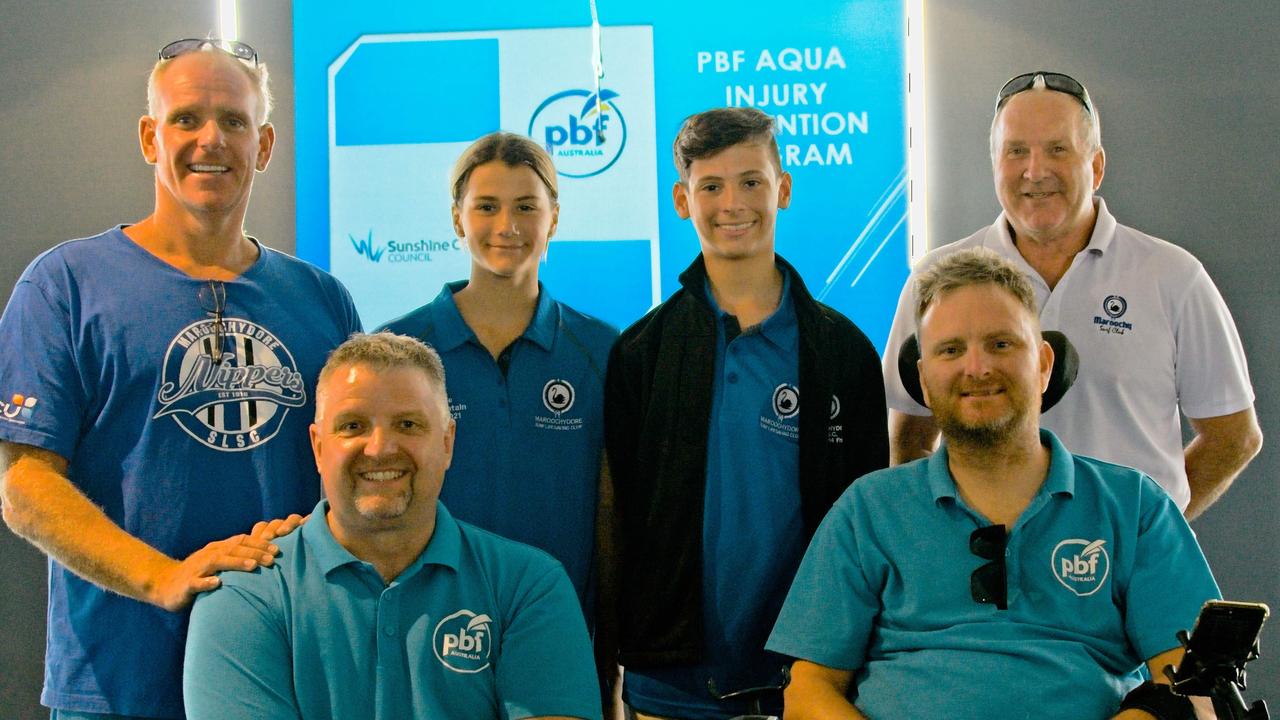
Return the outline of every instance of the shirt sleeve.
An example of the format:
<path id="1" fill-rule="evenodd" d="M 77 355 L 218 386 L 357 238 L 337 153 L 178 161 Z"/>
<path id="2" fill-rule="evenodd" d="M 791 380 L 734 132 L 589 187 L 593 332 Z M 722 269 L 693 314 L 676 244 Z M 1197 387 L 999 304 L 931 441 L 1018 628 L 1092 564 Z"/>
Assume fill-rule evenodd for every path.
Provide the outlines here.
<path id="1" fill-rule="evenodd" d="M 1233 319 L 1220 293 L 1202 266 L 1198 267 L 1176 315 L 1176 382 L 1179 404 L 1184 414 L 1192 418 L 1214 417 L 1238 412 L 1252 406 L 1254 399 L 1242 343 Z"/>
<path id="2" fill-rule="evenodd" d="M 887 406 L 892 410 L 897 410 L 911 415 L 928 416 L 932 414 L 928 408 L 914 401 L 906 391 L 902 383 L 898 367 L 898 352 L 904 342 L 916 332 L 915 313 L 916 295 L 914 291 L 914 272 L 906 281 L 900 294 L 889 337 L 886 343 L 882 362 Z"/>
<path id="3" fill-rule="evenodd" d="M 70 460 L 77 446 L 86 399 L 78 363 L 73 330 L 66 298 L 56 298 L 25 276 L 15 287 L 0 322 L 0 345 L 6 349 L 0 355 L 0 400 L 6 404 L 0 407 L 0 439 L 40 447 Z"/>
<path id="4" fill-rule="evenodd" d="M 495 669 L 499 698 L 510 720 L 546 716 L 561 716 L 600 720 L 602 711 L 591 646 L 577 596 L 565 572 L 557 565 L 528 586 L 517 599 L 510 618 L 503 631 L 500 656 Z"/>
<path id="5" fill-rule="evenodd" d="M 239 587 L 225 586 L 198 597 L 193 607 L 186 646 L 183 676 L 183 694 L 188 720 L 298 720 L 301 716 L 295 697 L 292 680 L 292 657 L 288 639 L 277 609 Z"/>
<path id="6" fill-rule="evenodd" d="M 871 631 L 880 609 L 879 593 L 866 578 L 855 532 L 857 524 L 849 497 L 847 493 L 822 522 L 805 555 L 766 647 L 775 652 L 840 670 L 856 670 L 864 665 Z"/>
<path id="7" fill-rule="evenodd" d="M 1191 629 L 1204 602 L 1222 597 L 1193 533 L 1175 504 L 1156 482 L 1144 476 L 1142 482 L 1138 538 L 1132 575 L 1125 591 L 1125 629 L 1130 642 L 1144 660 L 1178 646 L 1177 631 Z"/>

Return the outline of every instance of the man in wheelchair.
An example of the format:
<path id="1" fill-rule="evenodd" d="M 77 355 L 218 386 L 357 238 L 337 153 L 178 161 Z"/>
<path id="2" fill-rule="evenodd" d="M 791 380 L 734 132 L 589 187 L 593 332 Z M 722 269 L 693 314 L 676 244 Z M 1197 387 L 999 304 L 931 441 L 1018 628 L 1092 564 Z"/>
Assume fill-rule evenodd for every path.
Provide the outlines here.
<path id="1" fill-rule="evenodd" d="M 1032 287 L 1016 267 L 986 249 L 957 252 L 925 271 L 917 281 L 918 370 L 922 397 L 940 426 L 944 444 L 928 458 L 871 474 L 853 483 L 823 521 L 802 563 L 768 644 L 769 649 L 797 658 L 786 694 L 787 718 L 1181 718 L 1194 716 L 1188 700 L 1169 692 L 1164 668 L 1182 658 L 1176 631 L 1191 627 L 1203 602 L 1220 594 L 1204 558 L 1178 507 L 1154 481 L 1136 470 L 1072 454 L 1039 421 L 1043 398 L 1056 399 L 1073 373 L 1054 372 L 1055 352 L 1042 337 Z M 1143 682 L 1144 660 L 1154 680 Z"/>

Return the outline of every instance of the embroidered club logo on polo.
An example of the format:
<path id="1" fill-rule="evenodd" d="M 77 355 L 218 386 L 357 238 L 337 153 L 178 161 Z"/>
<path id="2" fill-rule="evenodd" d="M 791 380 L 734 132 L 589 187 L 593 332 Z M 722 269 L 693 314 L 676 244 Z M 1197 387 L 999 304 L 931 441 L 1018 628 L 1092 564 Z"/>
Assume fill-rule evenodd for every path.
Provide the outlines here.
<path id="1" fill-rule="evenodd" d="M 831 403 L 829 419 L 834 420 L 839 416 L 841 409 L 841 405 L 838 397 L 833 394 L 831 398 Z"/>
<path id="2" fill-rule="evenodd" d="M 471 674 L 480 672 L 489 667 L 492 642 L 491 616 L 484 614 L 478 614 L 464 608 L 442 619 L 436 626 L 432 643 L 435 656 L 447 668 L 457 673 Z"/>
<path id="3" fill-rule="evenodd" d="M 1092 320 L 1099 331 L 1105 334 L 1122 336 L 1134 328 L 1130 322 L 1121 319 L 1127 311 L 1127 301 L 1123 296 L 1112 294 L 1104 298 L 1101 306 L 1105 317 L 1101 315 L 1095 315 Z"/>
<path id="4" fill-rule="evenodd" d="M 799 410 L 799 391 L 797 387 L 784 383 L 776 387 L 772 396 L 772 410 L 779 420 L 786 420 L 796 416 Z"/>
<path id="5" fill-rule="evenodd" d="M 1060 542 L 1054 549 L 1051 556 L 1051 570 L 1059 583 L 1078 596 L 1085 597 L 1095 594 L 1104 586 L 1109 575 L 1110 563 L 1105 540 L 1066 539 Z"/>
<path id="6" fill-rule="evenodd" d="M 543 405 L 552 414 L 548 415 L 534 415 L 533 420 L 533 427 L 542 430 L 565 431 L 581 431 L 584 426 L 584 419 L 580 413 L 575 416 L 564 416 L 573 408 L 576 398 L 575 388 L 568 380 L 561 378 L 552 378 L 544 385 L 541 395 Z"/>
<path id="7" fill-rule="evenodd" d="M 575 391 L 572 385 L 566 380 L 557 378 L 548 381 L 544 386 L 542 393 L 543 403 L 547 410 L 558 416 L 572 408 L 575 398 Z"/>
<path id="8" fill-rule="evenodd" d="M 178 333 L 166 350 L 157 400 L 161 407 L 152 418 L 170 417 L 190 436 L 210 448 L 230 452 L 248 450 L 266 443 L 278 432 L 290 409 L 301 407 L 306 403 L 305 382 L 290 352 L 271 332 L 254 323 L 239 318 L 223 319 L 221 362 L 215 363 L 211 356 L 215 332 L 213 320 L 203 319 L 190 324 Z"/>

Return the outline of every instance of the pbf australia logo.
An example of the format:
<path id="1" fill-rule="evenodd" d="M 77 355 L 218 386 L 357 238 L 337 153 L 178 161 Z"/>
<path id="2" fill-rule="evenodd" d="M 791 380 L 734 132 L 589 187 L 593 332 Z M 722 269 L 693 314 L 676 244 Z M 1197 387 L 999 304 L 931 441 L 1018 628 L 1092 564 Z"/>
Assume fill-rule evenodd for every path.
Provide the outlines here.
<path id="1" fill-rule="evenodd" d="M 446 617 L 436 626 L 433 637 L 433 649 L 437 658 L 445 667 L 456 672 L 469 674 L 479 672 L 489 667 L 492 642 L 491 617 L 486 614 L 477 614 L 464 608 Z"/>
<path id="2" fill-rule="evenodd" d="M 1062 541 L 1054 548 L 1051 559 L 1051 567 L 1055 576 L 1061 584 L 1078 596 L 1085 597 L 1093 594 L 1103 587 L 1109 574 L 1110 562 L 1105 540 L 1066 539 Z"/>
<path id="3" fill-rule="evenodd" d="M 553 159 L 559 175 L 572 178 L 587 178 L 602 173 L 615 164 L 625 148 L 627 137 L 627 125 L 617 104 L 618 92 L 601 88 L 598 100 L 596 94 L 588 90 L 572 89 L 555 94 L 545 100 L 534 112 L 531 118 L 528 131 L 530 137 L 544 146 Z"/>
<path id="4" fill-rule="evenodd" d="M 206 319 L 192 323 L 178 333 L 167 349 L 163 364 L 161 385 L 157 398 L 160 408 L 153 419 L 169 416 L 189 435 L 210 448 L 223 451 L 239 451 L 254 448 L 270 440 L 279 430 L 290 409 L 301 407 L 306 403 L 305 382 L 291 354 L 272 333 L 258 325 L 241 319 L 223 319 L 222 347 L 216 349 L 220 362 L 215 362 L 215 329 L 213 321 Z"/>

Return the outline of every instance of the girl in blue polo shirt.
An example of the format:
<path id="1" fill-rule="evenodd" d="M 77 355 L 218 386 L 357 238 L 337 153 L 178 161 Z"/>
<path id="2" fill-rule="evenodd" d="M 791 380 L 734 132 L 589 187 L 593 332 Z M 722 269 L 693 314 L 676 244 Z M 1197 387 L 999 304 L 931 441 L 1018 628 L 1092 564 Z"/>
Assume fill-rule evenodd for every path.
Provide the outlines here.
<path id="1" fill-rule="evenodd" d="M 382 328 L 417 337 L 435 347 L 444 361 L 449 402 L 458 429 L 452 462 L 440 498 L 456 518 L 547 551 L 565 566 L 592 626 L 592 570 L 595 550 L 595 518 L 603 458 L 603 385 L 608 354 L 617 333 L 613 327 L 555 301 L 537 277 L 559 217 L 557 174 L 547 151 L 525 136 L 495 132 L 476 141 L 461 154 L 451 173 L 453 227 L 471 251 L 470 279 L 448 283 L 434 300 Z"/>

